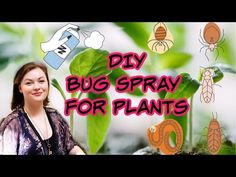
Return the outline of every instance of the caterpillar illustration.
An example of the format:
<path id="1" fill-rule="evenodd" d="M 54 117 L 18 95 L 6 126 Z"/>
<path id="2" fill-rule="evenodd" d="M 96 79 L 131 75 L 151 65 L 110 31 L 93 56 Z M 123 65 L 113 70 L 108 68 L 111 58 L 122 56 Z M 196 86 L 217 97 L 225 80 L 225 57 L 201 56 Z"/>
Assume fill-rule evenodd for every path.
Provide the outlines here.
<path id="1" fill-rule="evenodd" d="M 168 155 L 172 155 L 178 152 L 182 146 L 183 142 L 183 132 L 182 128 L 178 122 L 172 119 L 168 119 L 157 125 L 153 126 L 147 130 L 147 134 L 150 144 L 156 148 L 159 148 L 161 152 Z M 174 147 L 170 145 L 169 139 L 170 141 L 170 136 L 171 132 L 174 132 L 176 135 L 176 144 Z"/>

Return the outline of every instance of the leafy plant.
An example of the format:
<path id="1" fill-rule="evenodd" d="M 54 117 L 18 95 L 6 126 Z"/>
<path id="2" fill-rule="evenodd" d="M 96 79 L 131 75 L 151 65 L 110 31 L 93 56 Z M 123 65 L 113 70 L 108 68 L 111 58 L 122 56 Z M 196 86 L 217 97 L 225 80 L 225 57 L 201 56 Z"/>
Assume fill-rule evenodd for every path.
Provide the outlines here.
<path id="1" fill-rule="evenodd" d="M 74 75 L 80 77 L 82 76 L 85 77 L 91 76 L 95 78 L 104 75 L 108 75 L 111 84 L 115 86 L 115 80 L 119 77 L 123 75 L 128 75 L 126 72 L 118 68 L 112 71 L 108 70 L 107 63 L 108 51 L 102 50 L 86 49 L 83 51 L 78 53 L 73 59 L 70 64 L 69 68 L 71 75 Z M 108 93 L 96 94 L 92 93 L 94 92 L 88 92 L 87 97 L 91 100 L 99 98 L 104 98 L 108 101 L 108 105 L 106 107 L 106 116 L 100 114 L 94 115 L 87 115 L 87 140 L 89 148 L 89 152 L 92 154 L 96 153 L 102 146 L 106 138 L 107 133 L 110 123 L 111 116 L 110 99 Z M 64 100 L 67 100 L 64 92 L 57 80 L 53 78 L 52 84 L 61 94 Z M 74 121 L 74 111 L 72 111 L 70 115 L 70 124 L 71 130 L 73 133 Z M 74 92 L 71 94 L 71 98 L 76 98 L 80 99 L 84 93 L 80 92 Z M 138 96 L 142 96 L 143 94 L 139 88 L 135 90 L 135 92 L 130 94 Z"/>

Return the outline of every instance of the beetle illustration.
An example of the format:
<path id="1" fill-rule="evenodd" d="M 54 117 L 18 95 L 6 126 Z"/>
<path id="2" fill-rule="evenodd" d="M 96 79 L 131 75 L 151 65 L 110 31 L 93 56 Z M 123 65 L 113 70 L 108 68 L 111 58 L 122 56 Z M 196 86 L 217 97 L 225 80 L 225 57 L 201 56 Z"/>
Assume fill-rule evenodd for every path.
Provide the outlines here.
<path id="1" fill-rule="evenodd" d="M 217 55 L 215 59 L 216 61 L 219 55 L 219 51 L 218 48 L 222 49 L 223 53 L 224 51 L 224 50 L 221 46 L 221 45 L 224 41 L 224 30 L 222 33 L 222 37 L 221 35 L 221 31 L 219 27 L 216 23 L 212 22 L 208 22 L 210 23 L 207 23 L 203 31 L 203 37 L 200 29 L 200 37 L 199 41 L 203 46 L 202 48 L 201 46 L 200 52 L 201 54 L 201 50 L 205 48 L 205 56 L 209 62 L 208 51 L 213 52 L 215 49 L 217 53 Z"/>
<path id="2" fill-rule="evenodd" d="M 214 75 L 214 70 L 212 69 L 206 68 L 208 69 L 204 69 L 204 71 L 202 75 L 203 78 L 201 79 L 203 80 L 201 86 L 202 84 L 202 90 L 200 96 L 200 100 L 202 103 L 202 99 L 205 103 L 210 103 L 211 100 L 214 100 L 211 102 L 214 102 L 215 98 L 213 86 L 214 85 L 213 78 L 212 78 Z"/>
<path id="3" fill-rule="evenodd" d="M 173 44 L 173 38 L 171 34 L 167 28 L 165 24 L 160 22 L 155 25 L 153 29 L 153 32 L 150 37 L 147 43 L 148 43 L 149 48 L 154 52 L 160 53 L 160 54 L 164 53 L 170 49 L 168 48 L 171 48 Z"/>
<path id="4" fill-rule="evenodd" d="M 161 152 L 168 155 L 172 155 L 178 152 L 182 146 L 183 142 L 183 132 L 182 128 L 178 122 L 176 120 L 172 119 L 168 119 L 157 125 L 153 126 L 147 130 L 147 134 L 150 144 L 156 148 L 159 148 Z M 171 132 L 175 132 L 176 136 L 176 144 L 173 148 L 170 144 L 169 140 Z"/>
<path id="5" fill-rule="evenodd" d="M 210 122 L 208 128 L 207 139 L 208 151 L 212 154 L 214 155 L 218 153 L 221 147 L 222 139 L 222 134 L 220 125 L 218 121 L 217 120 L 217 114 L 216 112 L 216 117 L 215 119 L 213 114 L 213 118 Z"/>

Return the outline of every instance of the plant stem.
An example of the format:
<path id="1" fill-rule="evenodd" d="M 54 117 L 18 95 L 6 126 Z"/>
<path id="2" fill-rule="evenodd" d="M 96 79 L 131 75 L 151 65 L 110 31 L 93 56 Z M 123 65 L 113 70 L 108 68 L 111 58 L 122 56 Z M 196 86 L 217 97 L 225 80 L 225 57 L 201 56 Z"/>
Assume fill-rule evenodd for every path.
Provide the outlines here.
<path id="1" fill-rule="evenodd" d="M 72 135 L 74 135 L 73 130 L 74 132 L 74 110 L 72 110 L 70 116 L 70 128 Z M 83 93 L 81 91 L 78 97 L 78 101 L 80 99 Z M 73 95 L 71 95 L 71 98 L 73 98 Z"/>
<path id="2" fill-rule="evenodd" d="M 192 144 L 193 146 L 192 141 L 192 133 L 193 129 L 192 125 L 193 127 L 192 123 L 192 119 L 193 105 L 193 95 L 190 99 L 190 104 L 189 119 L 189 130 L 190 134 L 189 139 L 189 149 L 191 153 L 192 149 Z"/>

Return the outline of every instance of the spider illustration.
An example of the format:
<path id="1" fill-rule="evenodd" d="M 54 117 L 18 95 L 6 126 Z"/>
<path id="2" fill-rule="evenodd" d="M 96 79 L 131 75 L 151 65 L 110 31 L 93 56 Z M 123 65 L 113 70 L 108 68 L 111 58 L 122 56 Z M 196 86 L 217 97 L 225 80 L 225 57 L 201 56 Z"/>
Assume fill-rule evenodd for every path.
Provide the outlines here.
<path id="1" fill-rule="evenodd" d="M 209 22 L 205 27 L 203 32 L 203 36 L 200 29 L 200 37 L 199 41 L 203 46 L 202 48 L 201 46 L 200 52 L 201 54 L 202 49 L 205 49 L 205 56 L 209 62 L 208 51 L 212 52 L 216 50 L 217 54 L 215 59 L 216 61 L 219 55 L 219 51 L 218 48 L 222 49 L 223 53 L 224 51 L 224 50 L 221 46 L 221 45 L 224 41 L 224 32 L 222 29 L 222 35 L 221 37 L 221 33 L 220 29 L 217 24 L 213 23 L 214 22 Z"/>
<path id="2" fill-rule="evenodd" d="M 151 50 L 158 53 L 164 53 L 169 50 L 170 46 L 171 48 L 173 44 L 173 40 L 172 36 L 168 30 L 165 24 L 160 22 L 155 25 L 153 29 L 153 34 L 152 32 L 151 36 L 148 41 L 148 45 Z"/>

